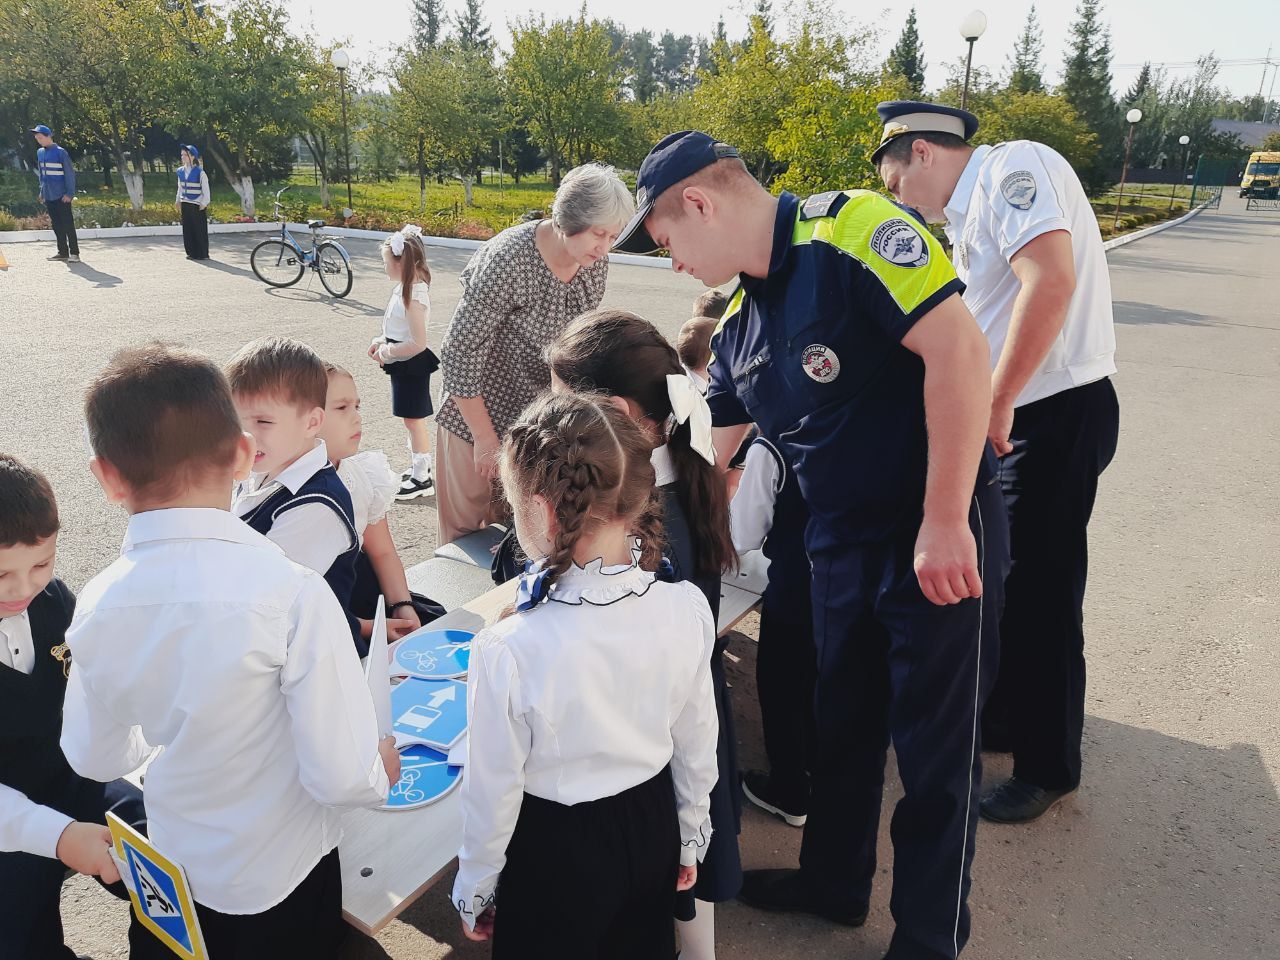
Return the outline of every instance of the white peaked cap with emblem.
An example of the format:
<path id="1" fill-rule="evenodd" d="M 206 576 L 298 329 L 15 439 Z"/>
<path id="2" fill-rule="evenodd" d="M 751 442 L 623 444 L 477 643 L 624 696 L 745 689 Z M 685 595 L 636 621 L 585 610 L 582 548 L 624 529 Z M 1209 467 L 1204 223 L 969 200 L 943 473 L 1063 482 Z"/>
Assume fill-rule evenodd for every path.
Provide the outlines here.
<path id="1" fill-rule="evenodd" d="M 877 111 L 884 126 L 881 141 L 871 156 L 871 163 L 876 164 L 885 147 L 896 138 L 907 133 L 939 132 L 952 134 L 968 141 L 977 131 L 980 125 L 977 116 L 966 110 L 926 102 L 901 100 L 882 102 L 877 105 Z"/>

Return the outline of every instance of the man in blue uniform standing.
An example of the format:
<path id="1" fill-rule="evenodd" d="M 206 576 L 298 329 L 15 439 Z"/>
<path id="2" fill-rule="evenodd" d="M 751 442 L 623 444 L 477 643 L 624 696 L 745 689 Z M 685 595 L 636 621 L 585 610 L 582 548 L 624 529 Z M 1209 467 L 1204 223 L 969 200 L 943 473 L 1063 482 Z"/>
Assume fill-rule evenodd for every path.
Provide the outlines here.
<path id="1" fill-rule="evenodd" d="M 37 159 L 39 182 L 39 198 L 46 206 L 57 242 L 58 252 L 51 260 L 79 262 L 79 246 L 72 210 L 75 188 L 75 174 L 70 155 L 64 148 L 54 142 L 51 129 L 41 123 L 31 130 L 40 146 L 37 151 Z"/>
<path id="2" fill-rule="evenodd" d="M 985 435 L 991 400 L 985 340 L 959 296 L 964 289 L 935 239 L 892 202 L 867 190 L 774 197 L 749 175 L 732 147 L 690 130 L 664 138 L 647 156 L 638 176 L 638 212 L 617 246 L 630 253 L 668 248 L 675 268 L 714 286 L 741 278 L 714 342 L 709 391 L 719 462 L 726 463 L 752 421 L 781 445 L 812 515 L 807 528 L 817 653 L 816 732 L 810 803 L 798 870 L 749 871 L 741 898 L 760 908 L 813 913 L 852 927 L 864 923 L 871 893 L 887 746 L 893 743 L 905 792 L 893 815 L 892 960 L 955 958 L 969 937 L 968 893 L 981 771 L 977 723 L 997 654 L 995 628 L 1007 550 L 1005 516 Z"/>
<path id="3" fill-rule="evenodd" d="M 889 191 L 933 222 L 945 223 L 967 302 L 990 343 L 992 403 L 988 436 L 1002 462 L 1000 478 L 1009 512 L 1012 563 L 1001 626 L 1001 659 L 998 678 L 983 719 L 984 743 L 1014 753 L 1013 776 L 981 799 L 982 817 L 1000 823 L 1028 823 L 1080 785 L 1085 686 L 1083 608 L 1087 571 L 1087 529 L 1100 477 L 1117 450 L 1119 411 L 1110 375 L 1115 373 L 1115 339 L 1108 267 L 1096 218 L 1071 164 L 1047 145 L 1026 140 L 974 148 L 967 143 L 978 127 L 973 114 L 928 103 L 896 101 L 878 105 L 886 130 L 873 157 Z"/>

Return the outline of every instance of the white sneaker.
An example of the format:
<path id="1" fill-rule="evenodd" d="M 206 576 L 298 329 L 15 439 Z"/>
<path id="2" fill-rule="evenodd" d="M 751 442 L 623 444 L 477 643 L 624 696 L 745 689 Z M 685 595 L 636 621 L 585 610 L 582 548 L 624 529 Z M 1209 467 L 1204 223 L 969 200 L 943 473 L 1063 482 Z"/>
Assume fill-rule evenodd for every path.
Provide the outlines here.
<path id="1" fill-rule="evenodd" d="M 77 254 L 70 254 L 67 262 L 73 263 L 77 263 L 81 262 L 81 257 Z"/>

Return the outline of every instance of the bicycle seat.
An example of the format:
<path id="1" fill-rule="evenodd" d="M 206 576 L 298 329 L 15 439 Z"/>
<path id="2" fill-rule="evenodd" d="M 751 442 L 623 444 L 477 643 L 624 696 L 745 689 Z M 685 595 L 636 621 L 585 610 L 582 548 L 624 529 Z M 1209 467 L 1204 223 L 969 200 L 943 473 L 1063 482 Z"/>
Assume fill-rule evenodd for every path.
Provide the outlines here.
<path id="1" fill-rule="evenodd" d="M 306 221 L 309 229 L 318 229 L 323 227 L 326 225 L 326 221 L 322 219 L 314 219 Z"/>

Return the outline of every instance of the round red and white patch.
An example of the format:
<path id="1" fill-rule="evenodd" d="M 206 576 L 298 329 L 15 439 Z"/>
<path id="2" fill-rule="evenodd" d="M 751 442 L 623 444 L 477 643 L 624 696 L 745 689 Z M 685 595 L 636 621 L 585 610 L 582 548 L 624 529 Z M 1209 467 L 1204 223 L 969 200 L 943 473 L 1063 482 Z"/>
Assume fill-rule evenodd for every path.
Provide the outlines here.
<path id="1" fill-rule="evenodd" d="M 834 350 L 822 344 L 812 344 L 805 348 L 801 356 L 802 367 L 807 375 L 816 382 L 827 383 L 834 381 L 840 373 L 840 362 Z"/>

